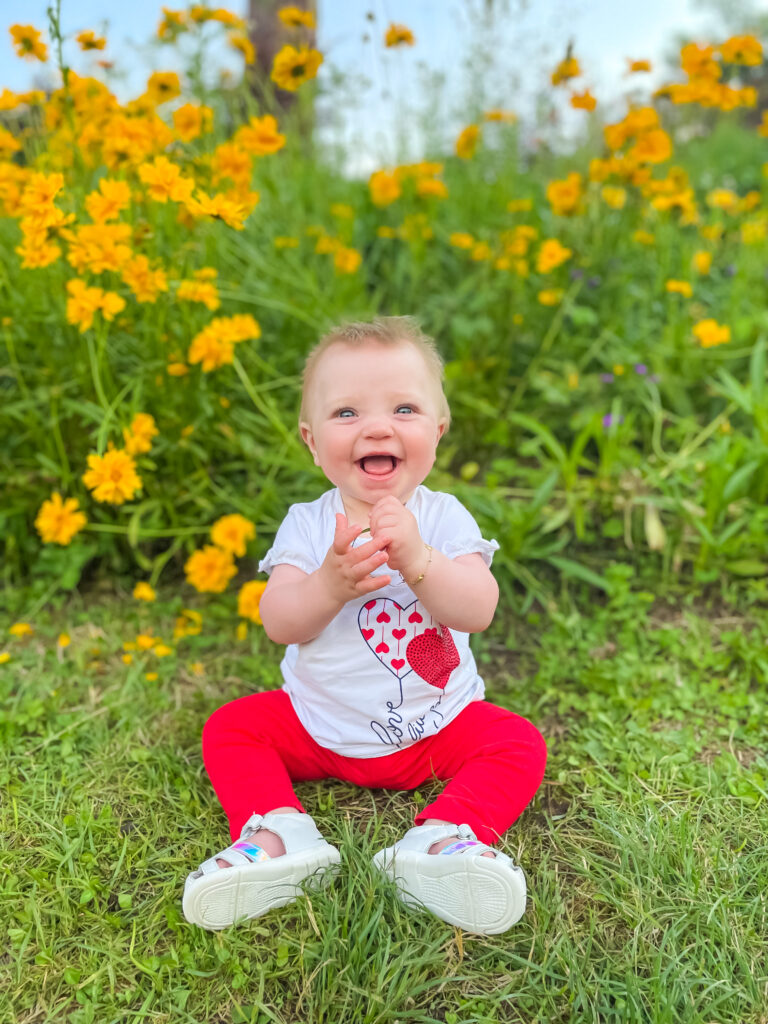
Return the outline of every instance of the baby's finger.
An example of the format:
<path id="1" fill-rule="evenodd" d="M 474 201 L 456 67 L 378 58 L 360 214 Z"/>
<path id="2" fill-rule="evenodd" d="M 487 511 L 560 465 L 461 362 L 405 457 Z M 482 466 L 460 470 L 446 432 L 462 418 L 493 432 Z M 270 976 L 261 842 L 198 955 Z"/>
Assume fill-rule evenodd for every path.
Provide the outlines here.
<path id="1" fill-rule="evenodd" d="M 356 580 L 363 578 L 387 562 L 387 553 L 379 551 L 373 554 L 370 558 L 357 562 L 353 568 L 353 575 Z"/>
<path id="2" fill-rule="evenodd" d="M 391 583 L 391 576 L 387 575 L 372 577 L 368 576 L 356 584 L 356 589 L 359 594 L 365 594 L 383 588 Z"/>
<path id="3" fill-rule="evenodd" d="M 349 548 L 354 538 L 360 531 L 361 527 L 355 524 L 348 526 L 346 517 L 342 514 L 336 513 L 336 528 L 333 543 L 333 549 L 338 554 L 344 554 Z"/>
<path id="4" fill-rule="evenodd" d="M 357 564 L 370 557 L 385 548 L 391 542 L 391 538 L 387 536 L 373 538 L 355 549 L 351 552 L 353 564 Z"/>

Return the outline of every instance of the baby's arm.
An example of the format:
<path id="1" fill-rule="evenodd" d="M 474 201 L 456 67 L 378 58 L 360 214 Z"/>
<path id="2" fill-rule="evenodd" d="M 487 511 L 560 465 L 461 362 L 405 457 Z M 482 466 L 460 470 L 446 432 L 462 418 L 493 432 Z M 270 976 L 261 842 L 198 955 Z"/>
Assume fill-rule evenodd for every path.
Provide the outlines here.
<path id="1" fill-rule="evenodd" d="M 478 552 L 451 559 L 437 550 L 432 550 L 430 563 L 422 580 L 417 583 L 412 583 L 425 568 L 428 558 L 426 545 L 421 559 L 402 573 L 422 604 L 436 620 L 447 627 L 461 632 L 474 633 L 483 631 L 490 625 L 498 602 L 499 592 L 498 584 Z"/>
<path id="2" fill-rule="evenodd" d="M 490 624 L 499 598 L 498 585 L 479 552 L 463 555 L 452 559 L 437 550 L 428 551 L 414 516 L 396 497 L 390 495 L 378 500 L 371 513 L 370 522 L 373 539 L 385 534 L 391 539 L 387 551 L 389 567 L 399 571 L 432 617 L 449 628 L 468 633 L 484 631 Z"/>
<path id="3" fill-rule="evenodd" d="M 349 527 L 344 516 L 338 514 L 334 541 L 319 569 L 309 574 L 293 565 L 281 564 L 275 566 L 259 605 L 260 615 L 267 635 L 276 643 L 285 644 L 306 643 L 317 637 L 348 601 L 389 584 L 392 579 L 389 575 L 370 577 L 371 573 L 388 559 L 382 550 L 391 539 L 387 536 L 373 539 L 356 549 L 350 546 L 361 529 L 360 525 Z"/>

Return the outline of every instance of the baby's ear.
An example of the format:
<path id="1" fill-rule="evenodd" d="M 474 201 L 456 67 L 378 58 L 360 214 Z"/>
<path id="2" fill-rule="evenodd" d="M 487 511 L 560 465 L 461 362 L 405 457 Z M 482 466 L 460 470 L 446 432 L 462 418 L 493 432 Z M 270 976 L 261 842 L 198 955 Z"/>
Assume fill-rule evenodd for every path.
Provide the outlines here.
<path id="1" fill-rule="evenodd" d="M 299 425 L 299 429 L 302 439 L 309 449 L 314 459 L 315 464 L 319 465 L 314 439 L 311 428 L 311 425 L 302 421 Z"/>
<path id="2" fill-rule="evenodd" d="M 448 429 L 449 422 L 447 418 L 443 417 L 438 421 L 437 438 L 438 443 L 442 437 Z"/>

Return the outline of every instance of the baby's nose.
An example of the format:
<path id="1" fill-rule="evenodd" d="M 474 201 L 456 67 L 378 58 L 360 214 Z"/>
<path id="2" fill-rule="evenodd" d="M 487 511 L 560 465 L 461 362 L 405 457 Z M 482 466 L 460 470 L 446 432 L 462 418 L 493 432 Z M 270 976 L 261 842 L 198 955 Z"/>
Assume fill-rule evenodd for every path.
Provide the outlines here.
<path id="1" fill-rule="evenodd" d="M 385 417 L 371 417 L 364 425 L 364 431 L 367 436 L 379 437 L 388 435 L 392 433 L 392 425 L 390 420 Z"/>

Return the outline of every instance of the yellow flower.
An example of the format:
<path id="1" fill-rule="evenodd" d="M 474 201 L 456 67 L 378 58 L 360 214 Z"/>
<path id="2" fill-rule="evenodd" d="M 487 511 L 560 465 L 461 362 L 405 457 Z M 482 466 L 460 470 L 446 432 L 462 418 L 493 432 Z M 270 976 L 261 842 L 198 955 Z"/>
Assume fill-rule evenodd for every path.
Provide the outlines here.
<path id="1" fill-rule="evenodd" d="M 636 143 L 629 151 L 628 155 L 630 159 L 638 163 L 660 163 L 666 161 L 672 155 L 672 143 L 668 134 L 661 129 L 653 129 L 640 135 Z"/>
<path id="2" fill-rule="evenodd" d="M 628 73 L 649 72 L 652 70 L 652 65 L 650 61 L 645 59 L 635 60 L 628 59 Z"/>
<path id="3" fill-rule="evenodd" d="M 150 584 L 144 581 L 140 581 L 135 586 L 132 593 L 135 599 L 147 602 L 154 602 L 156 599 L 156 592 Z"/>
<path id="4" fill-rule="evenodd" d="M 624 365 L 620 364 L 616 364 L 612 366 L 612 371 L 615 376 L 623 376 L 625 373 L 625 369 Z"/>
<path id="5" fill-rule="evenodd" d="M 532 199 L 528 198 L 511 200 L 507 203 L 507 210 L 512 213 L 519 212 L 527 212 L 531 210 L 533 205 Z"/>
<path id="6" fill-rule="evenodd" d="M 273 239 L 273 243 L 276 249 L 293 248 L 297 248 L 299 245 L 299 239 L 292 236 L 277 236 Z"/>
<path id="7" fill-rule="evenodd" d="M 384 39 L 385 45 L 390 48 L 405 45 L 411 46 L 415 44 L 415 38 L 411 30 L 406 26 L 401 24 L 391 23 L 386 31 Z"/>
<path id="8" fill-rule="evenodd" d="M 517 114 L 511 111 L 506 111 L 502 109 L 492 109 L 485 112 L 483 116 L 485 121 L 492 122 L 496 122 L 512 124 L 517 122 L 518 118 Z"/>
<path id="9" fill-rule="evenodd" d="M 182 280 L 179 284 L 176 295 L 177 299 L 200 303 L 204 304 L 209 310 L 214 311 L 221 306 L 217 286 L 209 281 L 195 280 Z"/>
<path id="10" fill-rule="evenodd" d="M 149 672 L 145 673 L 145 680 L 152 682 L 156 681 L 159 677 L 157 672 Z"/>
<path id="11" fill-rule="evenodd" d="M 581 93 L 575 93 L 571 96 L 570 105 L 575 109 L 583 109 L 588 111 L 592 111 L 596 108 L 597 102 L 595 98 L 588 89 Z"/>
<path id="12" fill-rule="evenodd" d="M 32 635 L 34 631 L 33 627 L 28 623 L 24 622 L 17 622 L 9 627 L 9 634 L 17 638 L 21 638 L 28 635 Z"/>
<path id="13" fill-rule="evenodd" d="M 204 372 L 209 372 L 233 361 L 235 344 L 245 340 L 258 339 L 261 334 L 260 326 L 254 318 L 247 314 L 214 318 L 209 325 L 201 330 L 192 341 L 188 355 L 189 364 L 201 363 Z"/>
<path id="14" fill-rule="evenodd" d="M 35 520 L 35 526 L 44 543 L 57 543 L 63 546 L 68 545 L 72 539 L 87 523 L 87 519 L 84 513 L 80 511 L 78 499 L 74 498 L 69 498 L 64 501 L 58 492 L 54 492 L 50 499 L 43 502 Z"/>
<path id="15" fill-rule="evenodd" d="M 213 112 L 210 107 L 199 104 L 187 103 L 175 110 L 173 116 L 174 127 L 179 138 L 185 142 L 192 141 L 203 133 L 210 131 L 213 121 Z"/>
<path id="16" fill-rule="evenodd" d="M 668 279 L 665 285 L 665 290 L 669 293 L 675 293 L 683 295 L 685 297 L 691 297 L 692 293 L 692 287 L 690 283 L 686 281 L 673 279 Z"/>
<path id="17" fill-rule="evenodd" d="M 626 203 L 627 195 L 627 191 L 625 188 L 616 186 L 604 186 L 601 190 L 601 195 L 605 203 L 613 209 L 621 210 Z"/>
<path id="18" fill-rule="evenodd" d="M 649 245 L 655 244 L 655 236 L 651 233 L 642 229 L 639 229 L 634 232 L 632 236 L 634 240 L 642 244 Z"/>
<path id="19" fill-rule="evenodd" d="M 553 306 L 558 304 L 562 298 L 563 294 L 563 289 L 549 289 L 540 291 L 537 296 L 538 302 L 545 306 Z"/>
<path id="20" fill-rule="evenodd" d="M 248 193 L 249 201 L 243 201 L 238 194 L 229 195 L 220 192 L 210 196 L 201 190 L 197 190 L 194 200 L 187 201 L 186 208 L 194 217 L 210 217 L 221 220 L 229 226 L 236 230 L 244 230 L 244 221 L 259 200 L 259 193 Z"/>
<path id="21" fill-rule="evenodd" d="M 232 553 L 211 545 L 207 545 L 203 548 L 196 550 L 187 560 L 184 567 L 187 581 L 200 592 L 220 593 L 225 590 L 230 580 L 237 572 Z"/>
<path id="22" fill-rule="evenodd" d="M 400 183 L 396 175 L 383 170 L 373 172 L 369 180 L 369 189 L 372 202 L 378 206 L 386 206 L 395 201 L 401 194 L 401 188 Z"/>
<path id="23" fill-rule="evenodd" d="M 149 452 L 152 445 L 152 438 L 158 434 L 154 418 L 150 414 L 144 413 L 136 413 L 129 428 L 124 428 L 123 433 L 125 444 L 125 450 L 131 455 Z"/>
<path id="24" fill-rule="evenodd" d="M 155 646 L 153 650 L 154 655 L 161 658 L 166 657 L 174 653 L 173 648 L 167 645 L 160 643 Z"/>
<path id="25" fill-rule="evenodd" d="M 285 145 L 286 137 L 278 131 L 278 123 L 275 117 L 267 114 L 261 117 L 252 116 L 247 124 L 240 127 L 233 136 L 233 141 L 249 154 L 257 156 L 270 154 L 278 151 Z"/>
<path id="26" fill-rule="evenodd" d="M 147 93 L 153 103 L 160 104 L 179 96 L 181 92 L 181 87 L 179 76 L 174 72 L 154 72 L 147 81 Z"/>
<path id="27" fill-rule="evenodd" d="M 721 344 L 729 343 L 731 339 L 731 333 L 730 328 L 726 325 L 721 325 L 711 318 L 699 321 L 693 328 L 693 333 L 699 342 L 702 348 L 707 348 L 717 346 Z"/>
<path id="28" fill-rule="evenodd" d="M 462 130 L 457 139 L 455 145 L 455 151 L 457 156 L 462 159 L 471 159 L 475 153 L 480 137 L 481 131 L 479 126 L 475 124 L 470 124 Z"/>
<path id="29" fill-rule="evenodd" d="M 477 241 L 472 247 L 470 254 L 471 259 L 478 262 L 489 260 L 493 254 L 490 245 L 484 241 Z"/>
<path id="30" fill-rule="evenodd" d="M 174 640 L 190 635 L 197 635 L 201 632 L 202 626 L 202 617 L 200 613 L 192 609 L 182 609 L 181 615 L 176 618 L 173 636 Z"/>
<path id="31" fill-rule="evenodd" d="M 151 650 L 155 645 L 161 641 L 153 635 L 148 633 L 137 634 L 135 644 L 137 649 L 141 651 Z"/>
<path id="32" fill-rule="evenodd" d="M 251 41 L 247 35 L 242 33 L 232 33 L 228 35 L 228 40 L 231 47 L 241 53 L 246 64 L 254 64 L 256 57 L 256 51 Z"/>
<path id="33" fill-rule="evenodd" d="M 212 525 L 210 533 L 213 543 L 224 551 L 228 551 L 239 557 L 245 556 L 247 542 L 255 538 L 256 533 L 254 524 L 240 514 L 235 513 L 221 517 Z"/>
<path id="34" fill-rule="evenodd" d="M 454 232 L 449 237 L 449 241 L 452 246 L 461 249 L 472 249 L 475 244 L 475 239 L 469 232 Z"/>
<path id="35" fill-rule="evenodd" d="M 99 190 L 89 193 L 86 197 L 85 202 L 88 213 L 94 222 L 103 223 L 117 218 L 123 210 L 131 203 L 131 188 L 126 182 L 107 178 L 102 178 L 99 182 Z"/>
<path id="36" fill-rule="evenodd" d="M 13 24 L 9 29 L 17 55 L 26 59 L 37 59 L 45 63 L 48 56 L 47 45 L 42 41 L 40 32 L 30 25 Z"/>
<path id="37" fill-rule="evenodd" d="M 3 650 L 0 654 L 0 664 L 5 664 L 11 660 L 11 656 L 9 652 Z"/>
<path id="38" fill-rule="evenodd" d="M 416 184 L 416 189 L 417 195 L 424 197 L 431 197 L 441 199 L 447 198 L 449 193 L 447 187 L 443 181 L 437 178 L 420 178 Z"/>
<path id="39" fill-rule="evenodd" d="M 142 482 L 136 471 L 134 460 L 128 453 L 122 450 L 110 449 L 101 456 L 94 453 L 88 455 L 87 460 L 89 468 L 82 478 L 87 487 L 92 491 L 92 495 L 96 501 L 120 504 L 131 499 L 137 491 L 143 487 Z"/>
<path id="40" fill-rule="evenodd" d="M 166 203 L 169 199 L 178 202 L 187 202 L 191 197 L 195 184 L 193 180 L 183 176 L 179 167 L 164 156 L 158 156 L 150 163 L 142 163 L 138 168 L 139 179 L 147 185 L 150 197 L 158 203 Z"/>
<path id="41" fill-rule="evenodd" d="M 334 267 L 337 273 L 342 274 L 351 274 L 356 272 L 360 265 L 362 260 L 362 256 L 360 252 L 354 248 L 341 246 L 336 248 L 333 257 Z"/>
<path id="42" fill-rule="evenodd" d="M 129 653 L 124 653 L 121 657 L 122 662 L 127 665 L 131 665 L 133 661 L 133 655 Z"/>
<path id="43" fill-rule="evenodd" d="M 706 197 L 707 204 L 712 208 L 721 209 L 727 212 L 736 212 L 738 204 L 738 197 L 736 193 L 729 189 L 723 188 L 718 188 L 710 191 Z"/>
<path id="44" fill-rule="evenodd" d="M 536 268 L 539 273 L 548 273 L 568 260 L 572 254 L 572 250 L 565 247 L 556 239 L 547 239 L 542 243 L 537 256 Z"/>
<path id="45" fill-rule="evenodd" d="M 167 275 L 162 268 L 152 269 L 148 257 L 143 254 L 137 254 L 123 265 L 120 272 L 123 280 L 133 293 L 137 301 L 141 303 L 153 303 L 157 301 L 159 293 L 168 291 Z"/>
<path id="46" fill-rule="evenodd" d="M 315 28 L 315 17 L 313 11 L 303 10 L 295 6 L 286 6 L 278 10 L 278 16 L 283 23 L 289 27 L 305 27 L 309 29 Z"/>
<path id="47" fill-rule="evenodd" d="M 547 185 L 546 196 L 552 208 L 553 213 L 557 215 L 569 215 L 575 213 L 580 206 L 582 195 L 582 179 L 580 174 L 576 172 L 571 172 L 566 179 L 552 181 Z"/>
<path id="48" fill-rule="evenodd" d="M 173 42 L 180 33 L 186 29 L 185 21 L 187 16 L 187 12 L 182 10 L 176 11 L 163 7 L 163 18 L 159 24 L 157 31 L 158 38 L 165 42 Z"/>
<path id="49" fill-rule="evenodd" d="M 94 32 L 90 30 L 80 32 L 75 38 L 82 51 L 99 50 L 103 50 L 106 45 L 106 38 L 95 36 Z"/>
<path id="50" fill-rule="evenodd" d="M 732 36 L 719 47 L 722 58 L 725 62 L 749 66 L 757 66 L 761 64 L 763 59 L 763 48 L 759 40 L 753 35 Z"/>
<path id="51" fill-rule="evenodd" d="M 711 253 L 705 250 L 699 250 L 694 253 L 692 260 L 692 265 L 696 272 L 703 275 L 707 275 L 710 271 L 713 257 Z"/>
<path id="52" fill-rule="evenodd" d="M 236 639 L 239 641 L 243 641 L 247 638 L 248 630 L 248 626 L 246 622 L 240 622 L 236 629 Z"/>
<path id="53" fill-rule="evenodd" d="M 296 91 L 302 83 L 315 77 L 320 65 L 323 61 L 323 56 L 317 49 L 312 49 L 302 45 L 298 49 L 290 45 L 286 45 L 276 54 L 270 78 L 281 88 L 287 91 Z"/>
<path id="54" fill-rule="evenodd" d="M 59 636 L 57 640 L 57 646 L 62 649 L 68 647 L 71 643 L 71 638 L 69 634 L 63 631 Z"/>
<path id="55" fill-rule="evenodd" d="M 259 604 L 267 584 L 266 582 L 258 581 L 251 581 L 244 584 L 240 590 L 238 596 L 238 615 L 256 623 L 261 623 L 259 611 Z"/>
<path id="56" fill-rule="evenodd" d="M 572 371 L 567 374 L 567 382 L 569 389 L 574 390 L 578 388 L 579 382 L 579 376 L 578 372 Z"/>
<path id="57" fill-rule="evenodd" d="M 552 85 L 556 86 L 570 79 L 581 75 L 581 69 L 578 60 L 568 53 L 565 59 L 558 64 L 551 76 Z"/>

